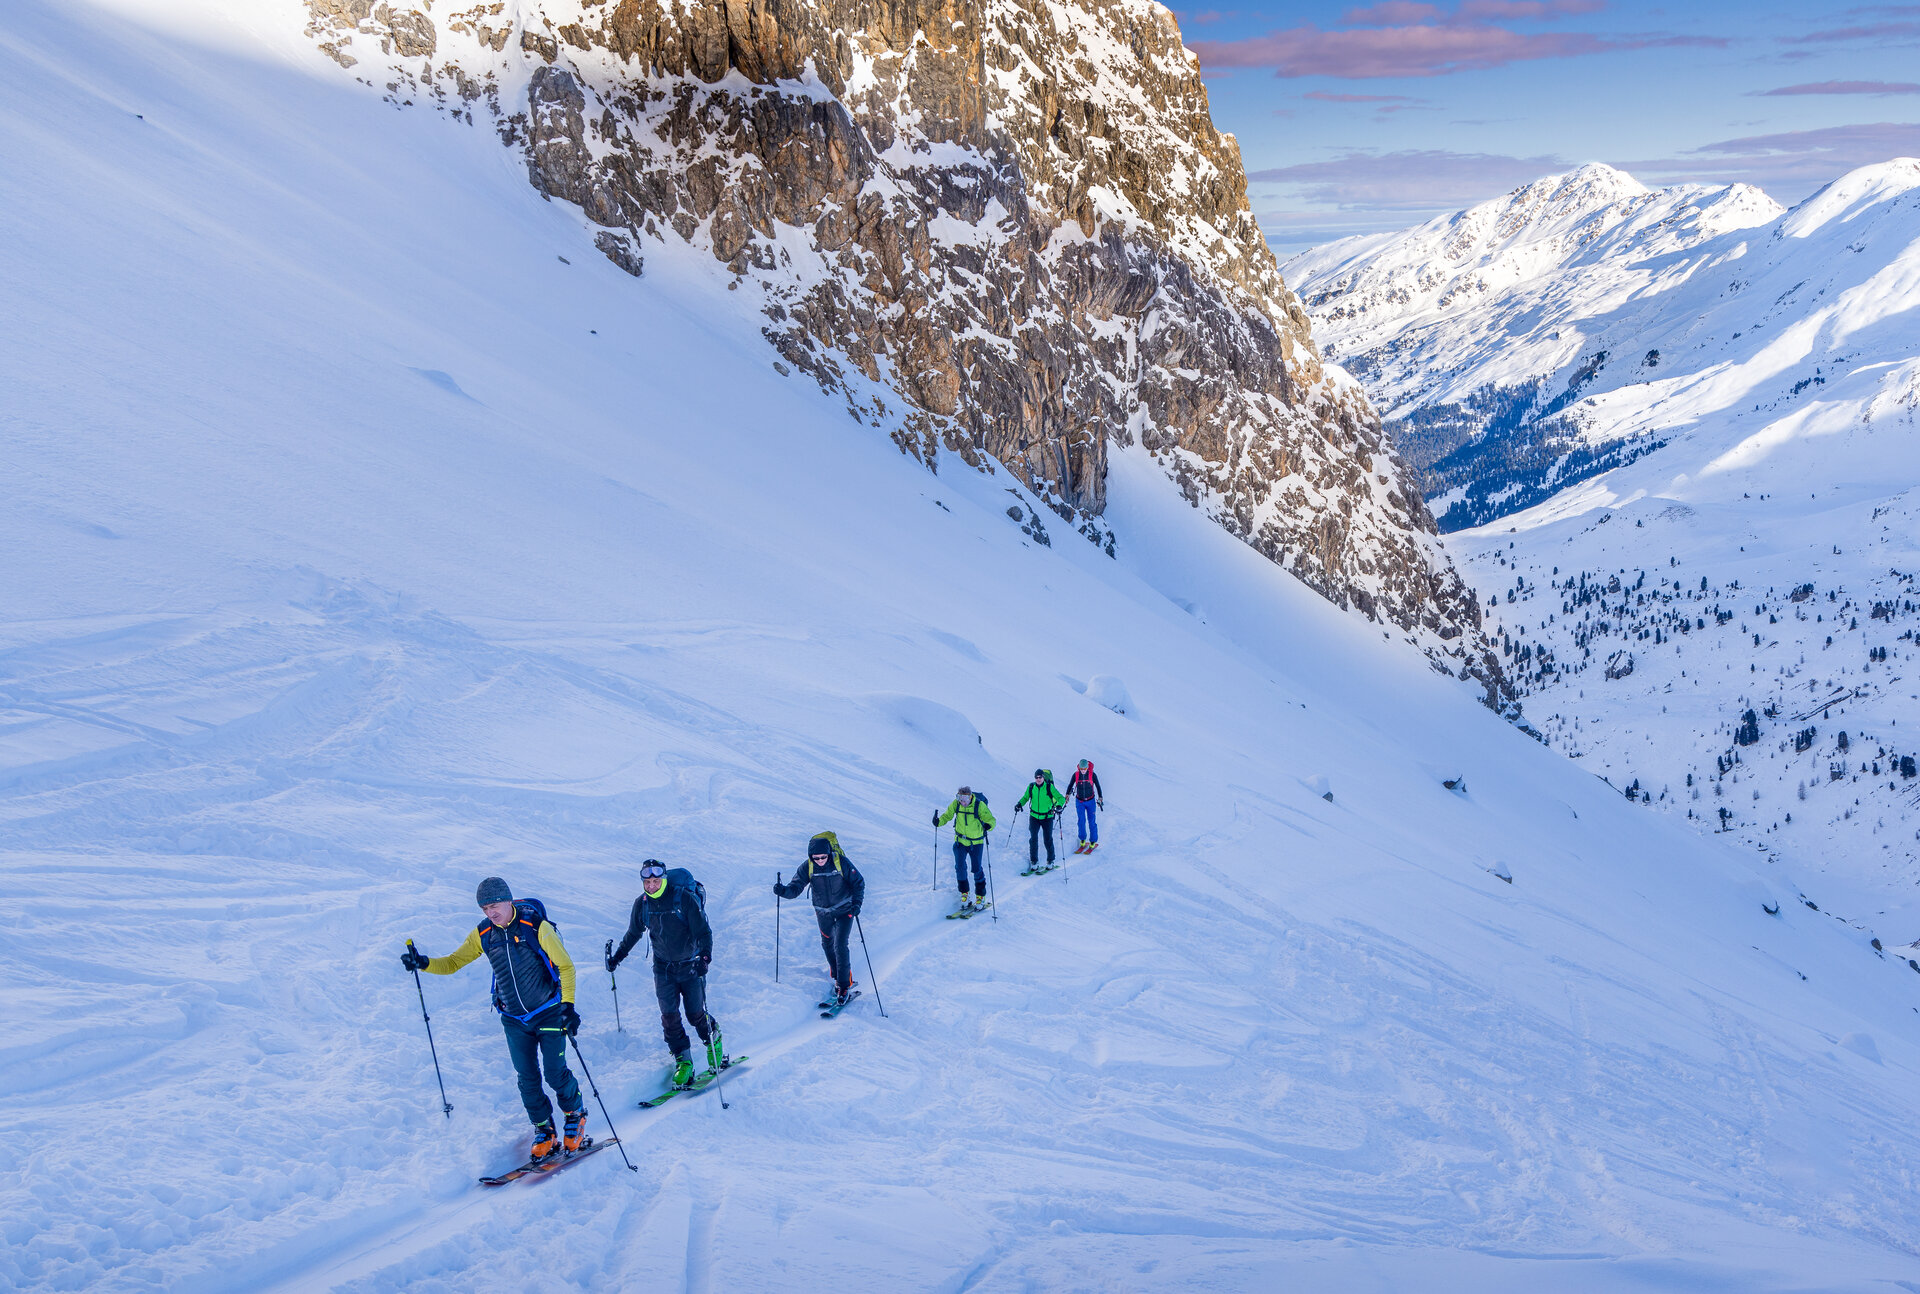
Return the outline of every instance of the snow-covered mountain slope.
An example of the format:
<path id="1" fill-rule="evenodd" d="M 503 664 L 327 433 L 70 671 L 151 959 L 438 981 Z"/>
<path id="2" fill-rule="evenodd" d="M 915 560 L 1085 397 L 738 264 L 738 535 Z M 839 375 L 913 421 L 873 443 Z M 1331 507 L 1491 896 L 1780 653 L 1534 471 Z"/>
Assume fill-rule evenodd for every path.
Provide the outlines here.
<path id="1" fill-rule="evenodd" d="M 768 363 L 807 374 L 844 401 L 848 414 L 934 467 L 1004 469 L 1088 539 L 1112 545 L 1104 517 L 1109 447 L 1143 445 L 1195 505 L 1333 601 L 1413 636 L 1441 669 L 1479 677 L 1497 703 L 1503 688 L 1472 603 L 1377 417 L 1355 385 L 1321 365 L 1298 302 L 1285 286 L 1250 210 L 1236 141 L 1214 128 L 1198 67 L 1169 11 L 1152 0 L 925 0 L 879 9 L 845 0 L 795 4 L 553 0 L 435 13 L 430 4 L 275 0 L 265 7 L 310 34 L 312 72 L 499 135 L 543 194 L 579 207 L 579 255 L 605 255 L 636 276 L 661 246 L 708 252 L 760 314 Z"/>
<path id="2" fill-rule="evenodd" d="M 1338 610 L 1196 512 L 1140 448 L 1115 454 L 1108 503 L 1119 554 L 1032 539 L 997 477 L 926 471 L 844 417 L 844 404 L 757 361 L 760 319 L 705 251 L 655 253 L 639 285 L 606 259 L 577 259 L 578 216 L 539 197 L 493 139 L 310 77 L 305 49 L 243 8 L 158 35 L 119 14 L 29 2 L 1 32 L 0 249 L 10 308 L 0 314 L 0 546 L 0 860 L 8 896 L 0 1281 L 23 1289 L 744 1289 L 1889 1290 L 1916 1268 L 1920 974 L 1794 898 L 1793 877 L 1637 808 L 1498 720 L 1404 643 Z M 425 985 L 455 1114 L 443 1120 L 401 940 L 441 953 L 470 929 L 474 880 L 493 871 L 546 900 L 581 963 L 582 1051 L 640 1171 L 606 1153 L 541 1184 L 483 1193 L 473 1182 L 525 1144 L 502 1043 L 478 969 Z M 713 1006 L 750 1066 L 714 1097 L 634 1111 L 665 1069 L 638 964 L 622 977 L 624 1033 L 594 952 L 621 928 L 643 855 L 693 867 L 718 927 Z M 928 812 L 966 780 L 1007 809 L 1032 766 L 1095 758 L 1109 797 L 1102 852 L 1033 882 L 996 856 L 1000 922 L 949 923 Z M 771 881 L 817 826 L 834 826 L 867 873 L 873 995 L 829 1026 L 810 1007 L 824 981 L 806 918 L 786 909 L 778 984 Z"/>
<path id="3" fill-rule="evenodd" d="M 1751 186 L 1647 188 L 1621 172 L 1596 164 L 1525 186 L 1504 197 L 1391 237 L 1332 244 L 1295 258 L 1282 267 L 1308 304 L 1327 352 L 1359 377 L 1424 475 L 1424 488 L 1444 530 L 1491 522 L 1735 411 L 1783 407 L 1840 366 L 1903 362 L 1920 350 L 1920 336 L 1904 324 L 1907 255 L 1917 227 L 1911 190 L 1920 178 L 1920 163 L 1898 160 L 1847 176 L 1789 213 Z"/>

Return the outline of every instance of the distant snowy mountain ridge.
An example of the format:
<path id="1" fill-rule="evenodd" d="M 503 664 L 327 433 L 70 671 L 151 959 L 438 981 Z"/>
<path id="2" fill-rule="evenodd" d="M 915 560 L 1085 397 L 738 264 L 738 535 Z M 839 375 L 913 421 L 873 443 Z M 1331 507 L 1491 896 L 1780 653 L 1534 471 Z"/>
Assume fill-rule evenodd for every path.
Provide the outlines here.
<path id="1" fill-rule="evenodd" d="M 1423 488 L 1444 530 L 1486 524 L 1727 417 L 1787 414 L 1841 372 L 1875 374 L 1874 401 L 1900 403 L 1920 347 L 1920 325 L 1912 322 L 1916 245 L 1920 238 L 1920 161 L 1899 159 L 1851 172 L 1789 211 L 1751 186 L 1649 188 L 1599 163 L 1521 187 L 1506 196 L 1399 234 L 1345 240 L 1295 257 L 1282 267 L 1312 314 L 1326 352 L 1359 378 L 1426 479 Z"/>

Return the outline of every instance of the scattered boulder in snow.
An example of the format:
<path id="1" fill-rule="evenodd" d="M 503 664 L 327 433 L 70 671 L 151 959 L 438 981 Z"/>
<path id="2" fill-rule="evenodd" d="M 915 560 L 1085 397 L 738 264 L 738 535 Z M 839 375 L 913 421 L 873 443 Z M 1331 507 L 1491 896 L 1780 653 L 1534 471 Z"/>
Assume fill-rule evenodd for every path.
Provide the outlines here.
<path id="1" fill-rule="evenodd" d="M 1605 668 L 1605 677 L 1609 680 L 1624 679 L 1634 672 L 1634 658 L 1631 652 L 1617 649 L 1609 658 Z"/>
<path id="2" fill-rule="evenodd" d="M 1463 796 L 1467 795 L 1467 787 L 1464 776 L 1443 780 L 1444 788 Z"/>
<path id="3" fill-rule="evenodd" d="M 1303 780 L 1302 784 L 1314 794 L 1328 802 L 1333 802 L 1334 797 L 1330 787 L 1330 780 L 1324 775 L 1317 775 Z"/>
<path id="4" fill-rule="evenodd" d="M 645 260 L 636 250 L 626 235 L 603 230 L 595 234 L 594 244 L 608 259 L 625 272 L 634 277 L 642 277 Z"/>
<path id="5" fill-rule="evenodd" d="M 1876 1064 L 1883 1063 L 1874 1040 L 1870 1034 L 1859 1032 L 1852 1032 L 1843 1036 L 1840 1041 L 1840 1046 Z"/>
<path id="6" fill-rule="evenodd" d="M 1496 861 L 1492 866 L 1486 869 L 1494 876 L 1509 884 L 1513 882 L 1512 874 L 1506 864 L 1501 861 Z"/>
<path id="7" fill-rule="evenodd" d="M 1117 677 L 1105 675 L 1094 675 L 1087 681 L 1085 694 L 1088 698 L 1118 714 L 1129 715 L 1134 712 L 1135 706 L 1125 684 Z"/>

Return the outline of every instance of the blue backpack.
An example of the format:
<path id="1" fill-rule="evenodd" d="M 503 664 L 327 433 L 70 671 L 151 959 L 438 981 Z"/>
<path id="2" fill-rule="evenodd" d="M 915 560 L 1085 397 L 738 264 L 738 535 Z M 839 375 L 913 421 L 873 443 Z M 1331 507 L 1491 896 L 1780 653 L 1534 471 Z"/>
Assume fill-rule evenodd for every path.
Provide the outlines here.
<path id="1" fill-rule="evenodd" d="M 558 934 L 558 926 L 549 919 L 543 900 L 531 897 L 514 898 L 515 920 L 530 920 L 536 933 L 541 922 L 553 925 Z M 529 943 L 539 956 L 557 992 L 560 987 L 560 978 L 556 967 L 536 937 Z M 504 1013 L 505 1009 L 498 996 L 498 979 L 496 974 L 492 981 L 491 992 L 492 1000 L 496 1008 Z M 483 934 L 492 924 L 491 919 L 483 919 L 476 928 Z"/>
<path id="2" fill-rule="evenodd" d="M 679 890 L 693 895 L 701 913 L 705 913 L 705 894 L 704 885 L 693 877 L 690 871 L 684 868 L 671 868 L 664 874 L 670 890 Z"/>

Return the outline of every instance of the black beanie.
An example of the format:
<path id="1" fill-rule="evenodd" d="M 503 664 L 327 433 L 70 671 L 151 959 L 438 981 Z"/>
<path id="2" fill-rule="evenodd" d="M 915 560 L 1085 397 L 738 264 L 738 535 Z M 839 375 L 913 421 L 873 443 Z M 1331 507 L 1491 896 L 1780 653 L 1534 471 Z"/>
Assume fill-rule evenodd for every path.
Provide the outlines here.
<path id="1" fill-rule="evenodd" d="M 824 836 L 815 836 L 810 840 L 808 848 L 808 855 L 825 854 L 831 856 L 833 852 L 832 843 Z"/>
<path id="2" fill-rule="evenodd" d="M 496 876 L 490 876 L 480 882 L 476 891 L 476 903 L 483 908 L 489 904 L 499 902 L 511 902 L 513 897 L 510 888 L 505 880 Z"/>

